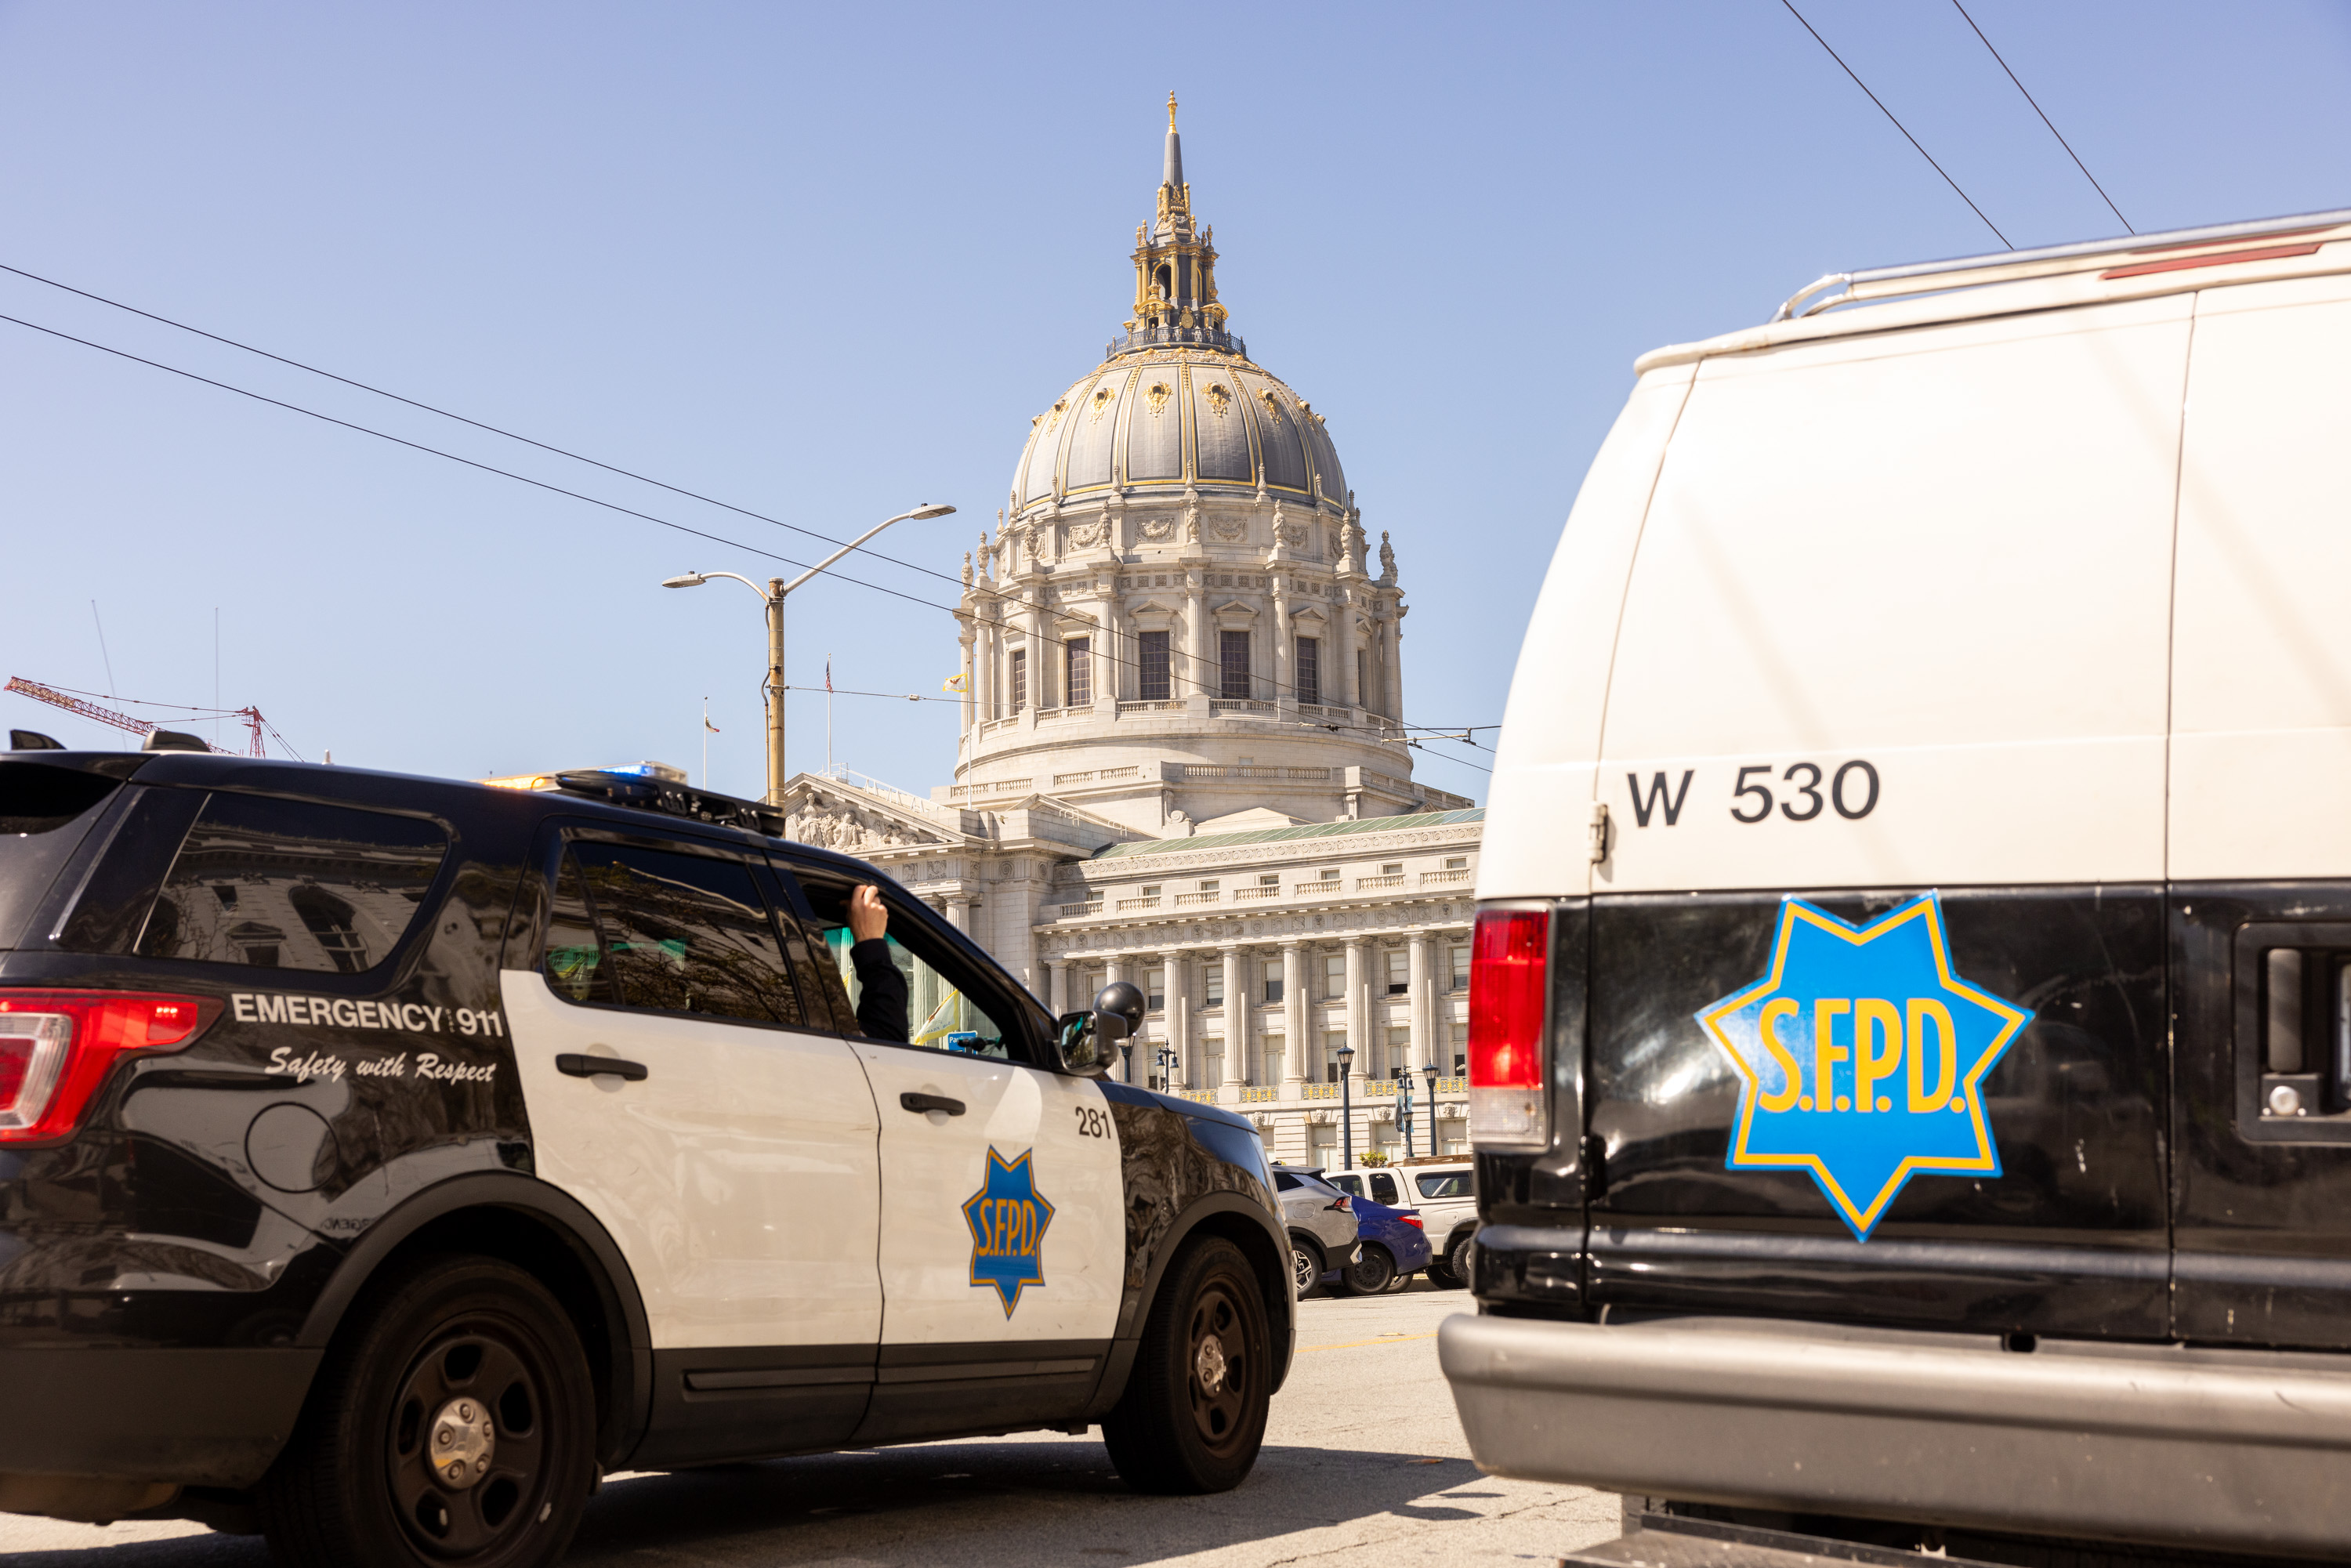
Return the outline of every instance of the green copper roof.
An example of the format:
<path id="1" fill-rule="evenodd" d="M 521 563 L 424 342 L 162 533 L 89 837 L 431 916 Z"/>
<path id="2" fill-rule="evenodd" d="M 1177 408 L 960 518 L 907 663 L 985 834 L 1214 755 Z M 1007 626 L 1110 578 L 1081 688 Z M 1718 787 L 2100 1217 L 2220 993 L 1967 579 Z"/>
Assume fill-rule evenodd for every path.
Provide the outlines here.
<path id="1" fill-rule="evenodd" d="M 1196 836 L 1191 838 L 1136 841 L 1113 845 L 1096 852 L 1094 859 L 1128 858 L 1183 851 L 1322 839 L 1356 834 L 1443 826 L 1482 821 L 1486 809 L 1475 809 L 1376 818 Z"/>

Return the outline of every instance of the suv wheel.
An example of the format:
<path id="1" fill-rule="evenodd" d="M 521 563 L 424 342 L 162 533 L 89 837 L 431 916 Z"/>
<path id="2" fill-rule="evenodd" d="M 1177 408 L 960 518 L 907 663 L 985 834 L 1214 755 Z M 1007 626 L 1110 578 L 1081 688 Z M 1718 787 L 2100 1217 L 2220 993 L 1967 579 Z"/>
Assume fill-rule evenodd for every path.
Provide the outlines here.
<path id="1" fill-rule="evenodd" d="M 1343 1281 L 1351 1294 L 1374 1295 L 1385 1291 L 1396 1280 L 1396 1270 L 1393 1257 L 1384 1247 L 1374 1243 L 1362 1246 L 1360 1260 L 1343 1273 Z"/>
<path id="2" fill-rule="evenodd" d="M 1178 1257 L 1151 1309 L 1128 1385 L 1102 1425 L 1111 1457 L 1122 1478 L 1138 1492 L 1194 1494 L 1229 1490 L 1249 1473 L 1263 1439 L 1270 1399 L 1271 1343 L 1260 1286 L 1240 1249 L 1228 1240 L 1211 1237 L 1194 1242 Z"/>
<path id="3" fill-rule="evenodd" d="M 569 1320 L 538 1280 L 509 1265 L 480 1258 L 419 1259 L 376 1290 L 322 1371 L 290 1443 L 261 1486 L 259 1500 L 263 1527 L 280 1560 L 377 1568 L 541 1568 L 560 1559 L 577 1528 L 594 1479 L 594 1396 L 584 1355 Z"/>
<path id="4" fill-rule="evenodd" d="M 1322 1255 L 1310 1244 L 1294 1237 L 1291 1240 L 1291 1261 L 1296 1297 L 1301 1301 L 1311 1293 L 1326 1270 Z"/>
<path id="5" fill-rule="evenodd" d="M 1473 1282 L 1471 1249 L 1474 1244 L 1474 1235 L 1465 1235 L 1453 1246 L 1447 1257 L 1446 1271 L 1448 1277 L 1445 1282 L 1447 1288 L 1467 1288 Z"/>

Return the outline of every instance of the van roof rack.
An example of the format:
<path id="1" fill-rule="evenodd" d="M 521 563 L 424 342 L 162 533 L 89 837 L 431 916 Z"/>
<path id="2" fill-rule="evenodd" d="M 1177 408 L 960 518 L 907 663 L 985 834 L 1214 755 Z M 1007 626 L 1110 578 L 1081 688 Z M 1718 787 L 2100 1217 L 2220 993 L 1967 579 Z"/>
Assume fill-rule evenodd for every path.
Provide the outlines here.
<path id="1" fill-rule="evenodd" d="M 569 770 L 551 775 L 560 791 L 602 800 L 613 804 L 735 827 L 770 837 L 786 838 L 786 816 L 771 806 L 698 789 L 679 782 L 643 774 L 600 770 Z"/>
<path id="2" fill-rule="evenodd" d="M 1791 297 L 1771 319 L 1774 323 L 1798 319 L 1846 305 L 2096 269 L 2107 277 L 2119 277 L 2204 266 L 2310 254 L 2325 241 L 2351 235 L 2351 208 L 1827 275 Z"/>

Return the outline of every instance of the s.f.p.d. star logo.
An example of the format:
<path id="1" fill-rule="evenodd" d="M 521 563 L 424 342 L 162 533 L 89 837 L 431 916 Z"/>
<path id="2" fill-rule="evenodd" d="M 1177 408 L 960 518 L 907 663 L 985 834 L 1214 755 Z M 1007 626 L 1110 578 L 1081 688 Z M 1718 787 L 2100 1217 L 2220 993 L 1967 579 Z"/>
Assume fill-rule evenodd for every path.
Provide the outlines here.
<path id="1" fill-rule="evenodd" d="M 969 1283 L 975 1287 L 992 1287 L 998 1291 L 1007 1318 L 1012 1315 L 1026 1285 L 1044 1286 L 1041 1246 L 1054 1207 L 1035 1190 L 1031 1150 L 1008 1162 L 991 1145 L 982 1187 L 961 1207 L 974 1240 Z"/>
<path id="2" fill-rule="evenodd" d="M 2000 1164 L 1980 1094 L 1981 1081 L 2033 1015 L 1968 984 L 1952 972 L 1939 898 L 1932 892 L 1860 927 L 1795 898 L 1783 899 L 1768 976 L 1696 1015 L 1701 1027 L 1731 1057 L 1742 1082 L 1728 1167 L 1807 1169 L 1857 1239 L 1865 1240 L 1908 1177 L 1918 1173 L 2000 1174 Z"/>

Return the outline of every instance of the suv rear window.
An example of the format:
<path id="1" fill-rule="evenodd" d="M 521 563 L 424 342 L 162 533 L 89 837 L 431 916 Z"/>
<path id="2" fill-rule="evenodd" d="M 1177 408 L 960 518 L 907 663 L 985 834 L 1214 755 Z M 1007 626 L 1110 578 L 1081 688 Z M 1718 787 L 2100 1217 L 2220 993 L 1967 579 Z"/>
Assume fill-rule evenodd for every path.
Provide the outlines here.
<path id="1" fill-rule="evenodd" d="M 209 796 L 175 854 L 133 949 L 142 956 L 322 972 L 360 973 L 384 961 L 413 923 L 448 848 L 445 833 L 432 822 L 379 812 L 265 797 L 216 793 Z"/>
<path id="2" fill-rule="evenodd" d="M 16 946 L 22 927 L 100 813 L 100 808 L 120 786 L 117 779 L 76 769 L 14 760 L 0 762 L 0 948 Z"/>

